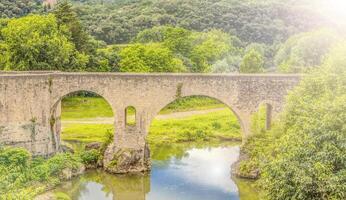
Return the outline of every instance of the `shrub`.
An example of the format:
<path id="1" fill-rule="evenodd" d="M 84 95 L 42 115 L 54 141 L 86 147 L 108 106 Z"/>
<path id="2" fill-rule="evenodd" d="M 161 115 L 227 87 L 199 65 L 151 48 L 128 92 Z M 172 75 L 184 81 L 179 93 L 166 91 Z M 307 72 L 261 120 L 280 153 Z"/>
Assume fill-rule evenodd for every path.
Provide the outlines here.
<path id="1" fill-rule="evenodd" d="M 0 199 L 32 199 L 39 193 L 43 191 L 50 185 L 56 185 L 61 181 L 59 176 L 63 169 L 68 169 L 77 170 L 82 166 L 81 160 L 78 156 L 70 154 L 58 154 L 47 160 L 40 157 L 32 159 L 30 154 L 27 150 L 20 148 L 2 148 L 0 151 Z"/>
<path id="2" fill-rule="evenodd" d="M 24 149 L 20 148 L 8 148 L 0 151 L 0 165 L 10 166 L 14 166 L 23 168 L 27 167 L 27 166 L 29 162 L 30 156 L 29 152 Z"/>
<path id="3" fill-rule="evenodd" d="M 94 149 L 91 150 L 82 152 L 80 156 L 81 156 L 82 162 L 87 165 L 91 165 L 96 164 L 101 156 L 101 154 L 98 150 Z"/>

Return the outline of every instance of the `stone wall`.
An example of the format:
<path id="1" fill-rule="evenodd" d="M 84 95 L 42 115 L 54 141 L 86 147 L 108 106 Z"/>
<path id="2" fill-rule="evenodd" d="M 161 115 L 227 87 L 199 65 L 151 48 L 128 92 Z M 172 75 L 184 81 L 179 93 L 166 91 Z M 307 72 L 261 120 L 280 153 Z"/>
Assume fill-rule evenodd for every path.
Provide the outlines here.
<path id="1" fill-rule="evenodd" d="M 259 75 L 177 74 L 142 74 L 110 73 L 62 73 L 58 72 L 5 73 L 0 73 L 0 144 L 26 147 L 35 155 L 49 155 L 58 151 L 60 142 L 60 102 L 65 95 L 81 90 L 97 93 L 106 99 L 112 108 L 115 115 L 114 123 L 116 131 L 114 141 L 116 148 L 145 149 L 145 138 L 152 121 L 159 111 L 178 97 L 201 95 L 211 97 L 219 100 L 228 106 L 238 118 L 242 128 L 244 139 L 250 135 L 250 115 L 257 111 L 260 104 L 265 103 L 270 104 L 273 109 L 273 116 L 282 109 L 287 94 L 300 80 L 300 75 L 271 75 L 267 74 Z M 129 106 L 136 107 L 136 125 L 132 127 L 125 127 L 125 109 Z"/>

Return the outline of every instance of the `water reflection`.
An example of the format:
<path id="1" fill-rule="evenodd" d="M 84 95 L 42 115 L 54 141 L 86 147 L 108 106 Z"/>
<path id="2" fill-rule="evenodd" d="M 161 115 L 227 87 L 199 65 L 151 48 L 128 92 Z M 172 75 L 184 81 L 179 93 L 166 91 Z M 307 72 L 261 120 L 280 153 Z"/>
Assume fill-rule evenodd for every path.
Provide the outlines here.
<path id="1" fill-rule="evenodd" d="M 164 168 L 157 169 L 155 162 L 151 177 L 151 190 L 146 199 L 167 199 L 165 200 L 182 199 L 196 200 L 207 199 L 221 200 L 228 199 L 239 199 L 238 194 L 238 190 L 234 182 L 230 178 L 230 165 L 235 162 L 239 154 L 239 147 L 235 146 L 236 147 L 222 147 L 206 149 L 194 149 L 187 151 L 187 155 L 180 159 L 173 158 Z"/>
<path id="2" fill-rule="evenodd" d="M 156 147 L 152 149 L 153 155 L 153 164 L 151 174 L 143 176 L 137 175 L 129 175 L 117 176 L 108 174 L 101 171 L 91 171 L 79 178 L 67 183 L 62 186 L 57 191 L 66 193 L 71 199 L 78 200 L 106 200 L 110 199 L 125 200 L 204 200 L 226 200 L 246 199 L 239 196 L 239 193 L 244 194 L 250 199 L 256 199 L 256 192 L 250 188 L 246 188 L 246 184 L 240 184 L 247 189 L 239 188 L 245 192 L 239 192 L 237 185 L 230 177 L 230 167 L 237 159 L 239 155 L 239 147 L 234 145 L 233 146 L 205 147 L 194 144 L 185 145 L 165 147 Z"/>

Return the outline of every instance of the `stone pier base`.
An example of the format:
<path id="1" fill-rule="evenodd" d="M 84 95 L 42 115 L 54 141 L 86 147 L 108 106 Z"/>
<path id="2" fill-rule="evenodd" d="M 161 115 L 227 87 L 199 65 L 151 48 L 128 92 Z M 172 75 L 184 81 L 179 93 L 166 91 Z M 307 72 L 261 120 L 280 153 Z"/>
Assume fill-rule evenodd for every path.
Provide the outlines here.
<path id="1" fill-rule="evenodd" d="M 103 165 L 104 163 L 104 168 L 107 172 L 116 174 L 135 173 L 141 173 L 149 171 L 151 170 L 150 153 L 149 148 L 147 144 L 141 148 L 123 148 L 117 147 L 113 142 L 106 150 L 104 156 Z"/>

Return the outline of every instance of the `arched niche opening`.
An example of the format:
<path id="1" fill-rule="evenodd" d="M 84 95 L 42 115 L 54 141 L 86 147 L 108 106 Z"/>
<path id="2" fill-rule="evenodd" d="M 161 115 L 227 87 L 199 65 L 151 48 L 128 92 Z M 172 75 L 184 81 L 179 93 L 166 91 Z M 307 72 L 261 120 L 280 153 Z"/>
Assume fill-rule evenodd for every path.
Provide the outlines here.
<path id="1" fill-rule="evenodd" d="M 114 128 L 114 113 L 112 108 L 105 98 L 95 92 L 82 90 L 69 93 L 60 98 L 54 106 L 52 110 L 51 123 L 52 131 L 56 136 L 56 144 L 63 144 L 75 148 L 83 147 L 85 144 L 95 142 L 104 142 L 109 140 L 113 137 L 115 129 Z"/>
<path id="2" fill-rule="evenodd" d="M 273 108 L 272 104 L 265 102 L 266 103 L 261 103 L 258 108 L 257 112 L 252 115 L 251 120 L 251 131 L 256 134 L 257 133 L 262 133 L 266 131 L 271 129 L 272 124 Z"/>
<path id="3" fill-rule="evenodd" d="M 242 123 L 238 115 L 226 104 L 214 98 L 206 96 L 189 96 L 185 97 L 179 98 L 163 107 L 151 122 L 146 139 L 150 147 L 153 160 L 162 160 L 167 159 L 171 156 L 179 157 L 184 156 L 184 149 L 192 147 L 188 144 L 196 145 L 202 148 L 205 147 L 204 144 L 211 144 L 216 145 L 228 142 L 241 142 L 243 137 L 242 128 Z"/>
<path id="4" fill-rule="evenodd" d="M 131 127 L 136 126 L 136 110 L 134 106 L 129 106 L 125 108 L 125 123 L 126 127 Z"/>

